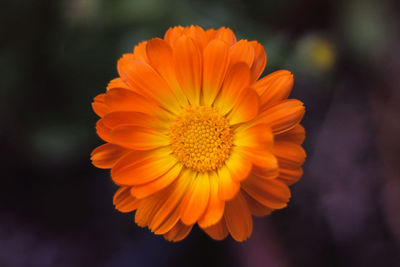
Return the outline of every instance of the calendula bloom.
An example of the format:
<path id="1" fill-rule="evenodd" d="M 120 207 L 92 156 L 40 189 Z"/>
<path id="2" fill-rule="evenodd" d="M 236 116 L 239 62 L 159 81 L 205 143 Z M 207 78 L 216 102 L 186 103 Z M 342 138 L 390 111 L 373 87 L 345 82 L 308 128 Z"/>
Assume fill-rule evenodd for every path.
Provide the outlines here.
<path id="1" fill-rule="evenodd" d="M 132 53 L 125 54 L 118 62 L 119 77 L 109 83 L 106 92 L 95 97 L 92 108 L 100 118 L 96 126 L 98 135 L 107 143 L 92 151 L 92 163 L 99 168 L 110 168 L 112 179 L 119 187 L 114 197 L 115 208 L 122 212 L 135 212 L 135 222 L 170 241 L 179 241 L 186 237 L 196 223 L 213 239 L 222 240 L 229 234 L 237 241 L 246 240 L 252 233 L 252 215 L 263 216 L 286 206 L 290 197 L 289 186 L 299 180 L 302 175 L 302 166 L 306 155 L 301 146 L 305 136 L 304 128 L 299 124 L 304 114 L 304 107 L 301 101 L 288 98 L 293 85 L 293 76 L 289 71 L 279 70 L 259 80 L 266 64 L 266 54 L 262 45 L 256 41 L 238 40 L 229 28 L 203 30 L 197 26 L 184 27 L 178 26 L 168 30 L 163 39 L 155 38 L 137 45 Z"/>

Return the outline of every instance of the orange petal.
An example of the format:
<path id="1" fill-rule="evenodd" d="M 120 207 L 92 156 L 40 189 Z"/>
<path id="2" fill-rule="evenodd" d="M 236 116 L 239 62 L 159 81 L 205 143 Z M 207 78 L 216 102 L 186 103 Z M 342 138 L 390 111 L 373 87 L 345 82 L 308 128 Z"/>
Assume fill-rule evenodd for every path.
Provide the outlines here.
<path id="1" fill-rule="evenodd" d="M 108 91 L 105 97 L 105 102 L 109 107 L 111 111 L 134 111 L 146 113 L 153 112 L 157 107 L 156 102 L 147 97 L 146 97 L 135 92 L 127 89 L 119 88 L 113 88 Z"/>
<path id="2" fill-rule="evenodd" d="M 200 227 L 204 228 L 217 223 L 219 221 L 220 221 L 223 215 L 225 205 L 225 201 L 219 199 L 218 194 L 218 177 L 215 175 L 209 175 L 210 187 L 210 196 L 208 204 L 206 210 L 201 218 L 199 219 L 198 223 Z"/>
<path id="3" fill-rule="evenodd" d="M 261 75 L 263 72 L 267 62 L 267 56 L 265 52 L 264 48 L 261 44 L 256 41 L 250 41 L 250 46 L 251 44 L 254 50 L 254 59 L 253 63 L 251 67 L 251 80 L 254 81 L 258 79 Z"/>
<path id="4" fill-rule="evenodd" d="M 146 151 L 133 151 L 129 153 L 119 160 L 111 171 L 111 175 L 114 182 L 119 185 L 136 185 L 145 184 L 163 175 L 171 169 L 175 165 L 177 161 L 175 157 L 161 149 L 157 151 L 159 154 L 153 151 L 150 152 Z"/>
<path id="5" fill-rule="evenodd" d="M 240 102 L 239 102 L 233 107 L 232 111 L 228 116 L 229 121 L 231 125 L 233 125 L 249 121 L 256 117 L 258 113 L 259 109 L 259 98 L 257 94 L 254 90 L 250 89 L 245 89 L 240 97 Z"/>
<path id="6" fill-rule="evenodd" d="M 305 160 L 306 156 L 306 154 L 304 150 L 301 146 L 297 144 L 292 142 L 280 141 L 276 141 L 273 150 L 273 152 L 278 159 L 279 163 L 279 167 L 283 167 L 292 169 L 296 169 L 302 166 Z"/>
<path id="7" fill-rule="evenodd" d="M 207 38 L 208 42 L 212 41 L 211 40 L 215 39 L 217 31 L 218 30 L 213 29 L 208 29 L 207 31 L 206 29 L 206 33 L 205 31 Z"/>
<path id="8" fill-rule="evenodd" d="M 185 196 L 183 200 L 182 199 L 181 219 L 184 224 L 189 225 L 194 224 L 204 213 L 208 204 L 209 200 L 210 190 L 210 186 L 209 177 L 207 173 L 200 173 L 194 179 Z"/>
<path id="9" fill-rule="evenodd" d="M 214 108 L 215 107 L 224 115 L 231 111 L 231 110 L 236 103 L 241 101 L 240 97 L 244 89 L 249 85 L 250 81 L 250 69 L 246 64 L 241 62 L 234 65 L 230 68 L 227 74 L 222 86 L 221 91 L 214 104 Z"/>
<path id="10" fill-rule="evenodd" d="M 303 173 L 303 169 L 300 167 L 301 168 L 293 169 L 280 168 L 278 180 L 280 180 L 284 182 L 288 185 L 291 185 L 295 183 L 302 177 Z"/>
<path id="11" fill-rule="evenodd" d="M 194 225 L 187 226 L 180 222 L 178 222 L 169 232 L 164 235 L 164 238 L 169 241 L 176 242 L 183 240 L 190 232 L 193 226 Z"/>
<path id="12" fill-rule="evenodd" d="M 116 128 L 111 131 L 111 137 L 112 143 L 118 144 L 118 145 L 132 149 L 143 150 L 148 150 L 165 146 L 169 146 L 170 142 L 168 135 L 162 133 L 156 129 L 147 128 L 138 126 L 130 125 L 126 126 L 124 125 Z"/>
<path id="13" fill-rule="evenodd" d="M 298 100 L 294 99 L 288 99 L 264 111 L 258 116 L 259 118 L 256 122 L 265 123 L 270 126 L 274 134 L 280 134 L 284 132 L 288 131 L 295 127 L 301 120 L 303 117 L 305 110 L 302 102 Z"/>
<path id="14" fill-rule="evenodd" d="M 105 95 L 104 93 L 98 95 L 94 98 L 94 102 L 92 103 L 92 107 L 95 113 L 100 117 L 102 117 L 109 112 L 109 107 L 104 103 Z"/>
<path id="15" fill-rule="evenodd" d="M 278 79 L 282 76 L 284 77 L 288 77 L 292 75 L 289 71 L 285 70 L 279 70 L 274 72 L 273 72 L 265 76 L 261 79 L 252 84 L 252 88 L 257 91 L 257 92 L 259 95 L 263 95 L 269 88 L 274 81 Z"/>
<path id="16" fill-rule="evenodd" d="M 234 182 L 239 182 L 247 178 L 252 168 L 252 164 L 250 160 L 249 162 L 244 155 L 238 151 L 234 149 L 233 149 L 230 156 L 226 161 L 225 164 L 229 171 Z"/>
<path id="17" fill-rule="evenodd" d="M 117 191 L 114 196 L 113 201 L 115 208 L 121 212 L 130 212 L 136 209 L 137 208 L 140 201 L 133 197 L 130 193 L 130 187 L 120 187 Z"/>
<path id="18" fill-rule="evenodd" d="M 252 124 L 247 123 L 240 126 L 235 130 L 234 145 L 236 146 L 236 150 L 241 153 L 243 158 L 247 161 L 253 163 L 252 171 L 261 175 L 267 176 L 271 179 L 275 178 L 278 174 L 278 163 L 276 157 L 272 154 L 273 140 L 274 137 L 270 129 L 267 125 L 263 124 L 258 124 L 248 127 Z"/>
<path id="19" fill-rule="evenodd" d="M 118 62 L 118 71 L 123 81 L 127 83 L 131 87 L 136 87 L 139 92 L 144 95 L 152 98 L 170 111 L 176 114 L 180 111 L 179 105 L 176 98 L 170 89 L 167 83 L 151 66 L 142 61 L 133 59 L 130 57 L 123 56 Z"/>
<path id="20" fill-rule="evenodd" d="M 122 60 L 125 64 L 123 65 L 128 66 L 129 66 L 130 62 L 136 61 L 141 62 L 144 64 L 147 64 L 139 60 L 134 57 L 133 53 L 126 53 L 122 55 L 122 56 L 118 61 L 117 65 L 117 69 L 119 73 L 120 79 L 119 77 L 120 82 L 117 82 L 116 87 L 111 87 L 110 85 L 113 80 L 110 82 L 108 88 L 107 86 L 107 90 L 115 89 L 125 89 L 129 90 L 133 91 L 142 95 L 148 96 L 147 94 L 143 94 L 143 89 L 142 89 L 136 84 L 132 82 L 128 83 L 126 79 L 122 77 L 118 66 L 120 61 Z M 118 86 L 122 84 L 121 83 L 126 85 L 126 87 L 124 88 Z M 130 68 L 126 68 L 124 69 L 128 69 Z"/>
<path id="21" fill-rule="evenodd" d="M 135 59 L 142 61 L 146 63 L 148 63 L 148 59 L 146 51 L 147 41 L 143 41 L 145 42 L 140 42 L 139 44 L 135 46 L 133 55 Z"/>
<path id="22" fill-rule="evenodd" d="M 205 47 L 208 41 L 207 36 L 204 30 L 200 27 L 191 25 L 190 27 L 185 27 L 184 32 L 184 34 L 194 40 L 201 50 L 203 50 Z"/>
<path id="23" fill-rule="evenodd" d="M 226 73 L 229 61 L 228 60 L 229 50 L 228 45 L 224 42 L 220 40 L 212 40 L 207 46 L 204 51 L 204 58 L 203 87 L 203 99 L 204 105 L 209 106 L 213 103 L 220 89 Z"/>
<path id="24" fill-rule="evenodd" d="M 272 213 L 273 209 L 270 208 L 263 205 L 259 202 L 246 193 L 243 189 L 241 192 L 247 203 L 250 211 L 252 215 L 259 216 L 264 216 L 268 215 Z"/>
<path id="25" fill-rule="evenodd" d="M 145 227 L 149 225 L 151 221 L 154 217 L 154 215 L 159 209 L 164 202 L 164 201 L 168 194 L 165 190 L 164 190 L 160 192 L 140 201 L 135 214 L 135 222 L 138 226 Z"/>
<path id="26" fill-rule="evenodd" d="M 158 210 L 154 215 L 149 225 L 150 230 L 156 234 L 164 234 L 170 231 L 178 222 L 181 216 L 181 201 L 188 185 L 186 184 L 191 181 L 187 179 L 182 181 L 177 180 L 170 186 L 165 190 L 166 194 L 163 203 Z"/>
<path id="27" fill-rule="evenodd" d="M 160 209 L 162 209 L 168 201 L 179 186 L 177 188 L 176 183 L 179 181 L 175 181 L 174 183 L 165 189 L 158 192 L 141 201 L 137 209 L 135 216 L 135 221 L 138 225 L 142 227 L 148 226 L 154 231 L 155 229 L 151 225 L 156 217 L 156 214 L 160 212 Z M 175 222 L 173 225 L 177 224 Z M 165 224 L 162 225 L 165 226 Z"/>
<path id="28" fill-rule="evenodd" d="M 135 92 L 127 89 L 115 88 L 108 91 L 105 98 L 105 104 L 109 107 L 110 111 L 108 112 L 117 111 L 132 111 L 144 113 L 149 114 L 155 116 L 159 119 L 165 121 L 169 121 L 175 116 L 160 107 L 157 102 L 148 97 L 146 97 Z"/>
<path id="29" fill-rule="evenodd" d="M 92 151 L 91 156 L 92 163 L 97 167 L 106 169 L 111 168 L 115 165 L 116 161 L 126 154 L 126 153 L 130 151 L 126 149 L 116 145 L 108 143 L 107 143 L 98 147 Z"/>
<path id="30" fill-rule="evenodd" d="M 154 216 L 150 225 L 150 229 L 156 234 L 164 234 L 168 232 L 178 223 L 181 216 L 182 204 L 182 200 L 190 187 L 195 175 L 191 170 L 185 169 L 181 174 L 181 176 L 171 185 L 167 191 L 168 197 L 166 197 L 163 204 L 158 211 Z"/>
<path id="31" fill-rule="evenodd" d="M 243 62 L 247 64 L 249 68 L 251 67 L 254 60 L 254 49 L 252 45 L 246 40 L 241 40 L 230 47 L 230 64 L 232 65 L 239 62 Z"/>
<path id="32" fill-rule="evenodd" d="M 280 209 L 286 207 L 288 201 L 290 197 L 290 190 L 286 184 L 276 179 L 267 180 L 254 175 L 250 175 L 249 178 L 242 182 L 242 188 L 252 197 L 263 205 L 273 209 Z"/>
<path id="33" fill-rule="evenodd" d="M 275 136 L 275 139 L 278 141 L 282 141 L 293 142 L 300 145 L 302 144 L 305 138 L 305 130 L 303 126 L 299 124 L 290 130 Z"/>
<path id="34" fill-rule="evenodd" d="M 177 39 L 173 48 L 173 55 L 176 75 L 179 82 L 180 86 L 183 90 L 189 101 L 193 105 L 199 105 L 200 101 L 200 95 L 202 76 L 202 60 L 200 48 L 196 45 L 192 39 L 184 35 Z"/>
<path id="35" fill-rule="evenodd" d="M 169 216 L 167 216 L 165 220 L 156 228 L 151 228 L 151 231 L 158 235 L 162 235 L 167 233 L 168 232 L 179 222 L 180 216 L 180 205 L 177 205 L 174 209 Z"/>
<path id="36" fill-rule="evenodd" d="M 226 223 L 228 229 L 231 235 L 236 241 L 241 242 L 249 238 L 252 232 L 253 227 L 253 223 L 250 211 L 246 201 L 243 196 L 241 192 L 238 193 L 232 200 L 227 202 L 226 205 L 224 216 Z"/>
<path id="37" fill-rule="evenodd" d="M 131 90 L 131 89 L 127 84 L 123 82 L 121 78 L 115 78 L 109 82 L 107 86 L 107 91 L 113 89 L 124 89 Z M 133 58 L 133 55 L 132 56 Z"/>
<path id="38" fill-rule="evenodd" d="M 225 42 L 230 46 L 231 46 L 237 42 L 236 36 L 230 28 L 222 27 L 220 28 L 219 28 L 215 34 L 215 39 L 219 39 Z"/>
<path id="39" fill-rule="evenodd" d="M 239 127 L 235 130 L 234 141 L 234 145 L 239 147 L 260 148 L 264 148 L 269 150 L 273 147 L 274 137 L 270 128 L 264 124 L 257 124 L 250 127 Z"/>
<path id="40" fill-rule="evenodd" d="M 151 225 L 152 229 L 157 229 L 168 217 L 181 202 L 190 185 L 194 179 L 194 173 L 188 169 L 184 169 L 181 174 L 179 178 L 175 180 L 173 184 L 171 184 L 168 196 L 164 201 L 163 205 L 159 209 L 152 220 Z"/>
<path id="41" fill-rule="evenodd" d="M 188 102 L 186 97 L 177 80 L 176 75 L 174 69 L 172 48 L 170 46 L 167 42 L 159 38 L 155 38 L 147 42 L 147 53 L 149 60 L 150 64 L 164 79 L 166 81 L 176 97 L 179 103 L 183 106 L 187 106 Z"/>
<path id="42" fill-rule="evenodd" d="M 236 150 L 243 154 L 246 159 L 254 164 L 252 172 L 265 176 L 270 177 L 269 180 L 277 176 L 279 168 L 278 167 L 278 162 L 276 157 L 269 150 L 260 148 L 256 148 L 238 147 Z"/>
<path id="43" fill-rule="evenodd" d="M 107 142 L 111 142 L 111 129 L 105 126 L 102 119 L 101 119 L 97 121 L 96 126 L 96 131 L 98 136 L 102 139 Z"/>
<path id="44" fill-rule="evenodd" d="M 171 184 L 179 175 L 183 167 L 182 164 L 178 163 L 172 167 L 169 171 L 160 177 L 148 183 L 132 187 L 131 192 L 135 197 L 140 199 L 143 198 L 147 197 L 161 190 Z"/>
<path id="45" fill-rule="evenodd" d="M 222 219 L 217 223 L 208 227 L 204 228 L 202 226 L 202 228 L 209 236 L 215 240 L 222 240 L 226 238 L 228 234 L 228 231 L 225 220 L 224 218 L 220 218 Z"/>
<path id="46" fill-rule="evenodd" d="M 142 127 L 147 128 L 152 128 L 157 129 L 161 132 L 168 132 L 169 125 L 166 123 L 151 115 L 139 112 L 123 111 L 113 112 L 109 113 L 103 117 L 103 122 L 105 126 L 111 129 L 118 128 L 116 127 L 127 125 L 133 125 Z"/>
<path id="47" fill-rule="evenodd" d="M 175 42 L 179 37 L 183 35 L 184 28 L 181 26 L 175 26 L 177 27 L 172 27 L 168 29 L 164 36 L 164 40 L 172 46 L 173 46 Z"/>
<path id="48" fill-rule="evenodd" d="M 270 74 L 266 76 L 252 85 L 252 88 L 254 88 L 260 96 L 261 101 L 261 105 L 264 109 L 269 107 L 282 101 L 288 98 L 292 89 L 294 81 L 293 76 L 289 71 L 284 70 L 280 70 Z"/>
<path id="49" fill-rule="evenodd" d="M 222 166 L 218 171 L 218 195 L 219 199 L 224 200 L 228 200 L 233 198 L 239 190 L 240 188 L 240 183 L 234 181 L 227 167 L 226 166 Z M 212 175 L 216 175 L 213 171 Z"/>

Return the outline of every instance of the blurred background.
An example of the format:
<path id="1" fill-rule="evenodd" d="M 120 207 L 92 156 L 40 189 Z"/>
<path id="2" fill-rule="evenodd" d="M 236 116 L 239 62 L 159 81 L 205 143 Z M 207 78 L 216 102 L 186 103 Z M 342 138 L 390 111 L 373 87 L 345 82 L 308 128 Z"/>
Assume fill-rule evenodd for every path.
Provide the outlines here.
<path id="1" fill-rule="evenodd" d="M 289 0 L 285 1 L 263 0 L 113 0 L 5 0 L 0 2 L 0 144 L 1 152 L 0 219 L 0 266 L 10 267 L 85 266 L 117 267 L 144 266 L 353 266 L 400 266 L 400 44 L 400 1 L 376 0 Z M 292 97 L 304 101 L 307 111 L 303 123 L 307 131 L 307 138 L 304 145 L 308 155 L 303 178 L 292 187 L 292 199 L 288 207 L 265 218 L 256 218 L 252 237 L 245 243 L 235 243 L 230 237 L 222 242 L 213 241 L 196 227 L 185 241 L 173 244 L 135 225 L 132 214 L 123 214 L 113 209 L 112 198 L 116 188 L 107 171 L 94 168 L 89 161 L 90 151 L 103 142 L 96 136 L 94 127 L 97 119 L 90 106 L 93 97 L 104 91 L 108 81 L 117 76 L 116 62 L 123 53 L 130 52 L 138 42 L 154 37 L 161 37 L 170 26 L 196 24 L 207 28 L 225 26 L 231 27 L 239 38 L 261 41 L 269 55 L 265 74 L 280 69 L 290 69 L 296 77 Z"/>

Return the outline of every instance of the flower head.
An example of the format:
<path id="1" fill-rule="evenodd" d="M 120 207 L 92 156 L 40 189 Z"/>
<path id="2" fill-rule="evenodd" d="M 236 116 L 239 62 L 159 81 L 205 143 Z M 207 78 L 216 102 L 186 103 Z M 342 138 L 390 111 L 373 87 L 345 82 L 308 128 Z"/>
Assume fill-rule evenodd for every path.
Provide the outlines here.
<path id="1" fill-rule="evenodd" d="M 229 28 L 203 30 L 197 26 L 184 27 L 178 26 L 168 30 L 163 39 L 155 38 L 137 45 L 132 53 L 126 54 L 118 61 L 118 77 L 110 82 L 106 92 L 95 97 L 92 108 L 100 117 L 96 127 L 98 135 L 107 143 L 92 151 L 92 163 L 99 168 L 110 168 L 113 181 L 120 187 L 114 197 L 115 208 L 122 212 L 135 212 L 135 222 L 142 227 L 147 227 L 156 234 L 164 236 L 167 240 L 178 241 L 186 237 L 196 223 L 213 239 L 222 240 L 229 234 L 237 241 L 246 240 L 252 233 L 252 215 L 263 216 L 286 206 L 290 197 L 289 185 L 295 183 L 302 175 L 302 165 L 306 155 L 301 146 L 305 136 L 304 128 L 299 123 L 304 115 L 304 107 L 301 101 L 288 98 L 293 85 L 293 75 L 285 70 L 280 70 L 259 79 L 266 65 L 266 56 L 263 46 L 256 41 L 238 40 Z"/>

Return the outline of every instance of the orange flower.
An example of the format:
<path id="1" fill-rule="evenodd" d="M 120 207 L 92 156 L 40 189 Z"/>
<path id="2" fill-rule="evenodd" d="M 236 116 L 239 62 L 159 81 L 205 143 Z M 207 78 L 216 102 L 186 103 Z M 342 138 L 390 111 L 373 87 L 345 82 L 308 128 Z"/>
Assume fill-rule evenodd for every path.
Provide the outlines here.
<path id="1" fill-rule="evenodd" d="M 94 98 L 93 110 L 101 117 L 96 126 L 98 135 L 107 143 L 92 151 L 92 163 L 99 168 L 110 168 L 113 181 L 120 187 L 114 197 L 115 208 L 122 212 L 136 211 L 135 222 L 170 241 L 179 241 L 186 237 L 196 223 L 213 239 L 222 240 L 229 234 L 237 241 L 246 240 L 252 233 L 252 215 L 263 216 L 286 206 L 290 197 L 289 185 L 297 182 L 302 175 L 302 166 L 306 155 L 301 145 L 305 136 L 304 128 L 299 124 L 304 114 L 304 107 L 301 101 L 288 98 L 293 85 L 293 75 L 284 69 L 258 80 L 266 65 L 266 56 L 263 46 L 256 41 L 238 40 L 229 28 L 212 29 L 205 31 L 200 26 L 180 27 L 168 29 L 163 39 L 155 38 L 137 45 L 133 53 L 125 54 L 118 62 L 119 77 L 110 82 L 106 92 Z"/>

